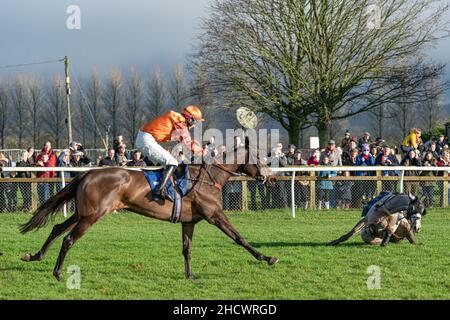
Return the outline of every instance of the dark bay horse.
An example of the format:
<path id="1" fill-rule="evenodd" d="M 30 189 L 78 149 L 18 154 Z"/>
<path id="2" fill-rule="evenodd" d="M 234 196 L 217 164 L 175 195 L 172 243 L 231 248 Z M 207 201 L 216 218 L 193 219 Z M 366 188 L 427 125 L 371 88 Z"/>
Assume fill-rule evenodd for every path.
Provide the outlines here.
<path id="1" fill-rule="evenodd" d="M 65 237 L 54 269 L 53 274 L 58 280 L 62 280 L 61 269 L 67 253 L 72 246 L 86 233 L 89 228 L 101 218 L 114 210 L 125 209 L 149 217 L 170 222 L 173 203 L 168 200 L 157 202 L 153 200 L 150 187 L 143 173 L 139 171 L 133 171 L 121 168 L 106 168 L 85 172 L 77 176 L 73 181 L 43 204 L 39 208 L 28 222 L 20 227 L 23 234 L 40 228 L 46 225 L 50 217 L 54 216 L 63 204 L 74 198 L 76 202 L 76 211 L 72 216 L 62 223 L 54 226 L 48 238 L 40 250 L 35 255 L 27 254 L 21 258 L 25 261 L 40 261 L 54 241 L 63 234 L 68 233 Z M 251 246 L 238 232 L 229 221 L 223 211 L 221 196 L 221 188 L 231 176 L 237 173 L 244 173 L 256 179 L 268 179 L 271 183 L 275 179 L 266 165 L 249 163 L 249 148 L 247 143 L 245 148 L 245 164 L 238 164 L 236 159 L 233 164 L 223 164 L 215 163 L 189 166 L 189 171 L 192 182 L 192 188 L 189 194 L 183 198 L 183 210 L 181 218 L 183 251 L 185 262 L 185 274 L 187 278 L 192 278 L 190 259 L 193 235 L 195 224 L 204 219 L 217 227 L 238 244 L 242 246 L 252 254 L 257 260 L 266 261 L 270 266 L 278 262 L 277 258 L 264 255 Z"/>

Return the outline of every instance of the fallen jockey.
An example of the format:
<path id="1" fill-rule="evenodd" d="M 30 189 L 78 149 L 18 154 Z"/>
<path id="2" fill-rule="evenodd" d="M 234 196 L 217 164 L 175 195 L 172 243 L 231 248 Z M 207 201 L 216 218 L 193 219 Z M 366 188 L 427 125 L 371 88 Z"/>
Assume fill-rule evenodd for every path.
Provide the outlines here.
<path id="1" fill-rule="evenodd" d="M 421 214 L 417 213 L 412 215 L 407 218 L 405 212 L 398 212 L 397 217 L 395 224 L 393 219 L 390 226 L 393 230 L 395 230 L 390 242 L 398 242 L 406 238 L 412 243 L 415 244 L 415 234 L 421 231 Z M 375 245 L 381 245 L 383 238 L 383 231 L 385 230 L 375 228 L 374 226 L 371 227 L 367 226 L 361 230 L 361 237 L 364 242 L 368 244 Z M 414 236 L 410 238 L 410 230 L 412 230 Z"/>
<path id="2" fill-rule="evenodd" d="M 192 143 L 191 138 L 189 133 L 189 129 L 193 128 L 197 122 L 204 121 L 201 110 L 195 106 L 188 106 L 180 113 L 174 111 L 170 111 L 150 121 L 142 126 L 139 131 L 136 140 L 136 147 L 146 156 L 155 163 L 164 166 L 161 181 L 154 191 L 154 194 L 163 198 L 165 197 L 165 187 L 167 183 L 172 176 L 178 166 L 178 162 L 172 154 L 163 148 L 159 143 L 164 142 L 175 141 L 184 143 L 189 149 L 197 152 L 199 151 L 194 149 L 199 147 L 196 144 Z"/>
<path id="3" fill-rule="evenodd" d="M 426 214 L 426 210 L 421 200 L 411 195 L 396 193 L 382 193 L 376 200 L 363 210 L 363 218 L 357 223 L 353 229 L 341 237 L 329 243 L 329 245 L 336 245 L 347 240 L 354 235 L 362 231 L 366 240 L 370 243 L 376 238 L 380 238 L 381 242 L 375 241 L 374 243 L 384 246 L 392 239 L 398 241 L 406 237 L 412 244 L 416 243 L 414 232 L 417 226 L 420 230 L 420 220 L 421 216 Z M 407 224 L 408 219 L 414 222 Z M 404 212 L 406 216 L 401 213 Z"/>

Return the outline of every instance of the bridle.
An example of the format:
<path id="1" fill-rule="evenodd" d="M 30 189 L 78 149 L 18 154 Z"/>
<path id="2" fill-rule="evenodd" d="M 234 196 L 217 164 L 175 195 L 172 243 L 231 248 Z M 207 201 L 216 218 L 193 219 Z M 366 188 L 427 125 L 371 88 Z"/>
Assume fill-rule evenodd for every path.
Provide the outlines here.
<path id="1" fill-rule="evenodd" d="M 230 170 L 222 164 L 217 161 L 217 159 L 213 158 L 214 163 L 209 163 L 203 162 L 200 167 L 205 170 L 200 171 L 199 177 L 194 179 L 190 178 L 190 181 L 197 182 L 192 189 L 193 191 L 196 187 L 197 183 L 209 185 L 219 190 L 223 189 L 223 185 L 219 183 L 212 173 L 210 172 L 210 168 L 213 167 L 217 168 L 233 176 L 239 176 L 239 171 L 245 171 L 245 168 L 250 164 L 243 164 L 238 167 L 236 172 Z M 257 174 L 251 178 L 261 180 L 264 184 L 267 180 L 267 177 L 261 174 L 260 166 L 256 163 L 257 169 Z M 205 181 L 206 174 L 209 178 L 209 181 Z"/>
<path id="2" fill-rule="evenodd" d="M 408 217 L 408 222 L 409 220 L 410 224 L 414 231 L 416 231 L 416 227 L 417 221 L 421 221 L 422 215 L 420 213 L 416 213 L 414 214 L 413 214 Z"/>

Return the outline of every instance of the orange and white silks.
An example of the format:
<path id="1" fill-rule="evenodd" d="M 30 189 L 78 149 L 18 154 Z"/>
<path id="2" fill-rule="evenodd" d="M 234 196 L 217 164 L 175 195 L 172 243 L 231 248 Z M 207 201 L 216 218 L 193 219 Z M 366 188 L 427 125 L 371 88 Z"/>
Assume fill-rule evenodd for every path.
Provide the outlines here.
<path id="1" fill-rule="evenodd" d="M 185 118 L 181 114 L 174 111 L 170 111 L 165 114 L 160 116 L 145 124 L 140 128 L 141 131 L 146 132 L 152 135 L 154 139 L 158 142 L 179 141 L 176 137 L 181 135 L 186 136 L 190 135 L 189 134 Z"/>

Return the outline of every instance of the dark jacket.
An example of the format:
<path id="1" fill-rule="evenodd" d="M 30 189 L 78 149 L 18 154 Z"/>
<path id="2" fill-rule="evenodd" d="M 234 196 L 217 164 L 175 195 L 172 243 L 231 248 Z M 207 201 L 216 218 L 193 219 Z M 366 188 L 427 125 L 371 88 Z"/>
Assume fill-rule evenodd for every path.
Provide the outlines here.
<path id="1" fill-rule="evenodd" d="M 138 161 L 133 160 L 131 161 L 127 164 L 127 166 L 144 167 L 146 166 L 146 164 L 144 160 L 136 160 Z"/>
<path id="2" fill-rule="evenodd" d="M 422 165 L 420 160 L 417 158 L 409 159 L 411 158 L 407 157 L 406 158 L 402 160 L 401 165 L 404 166 L 410 166 L 419 167 Z M 405 171 L 404 175 L 407 176 L 420 176 L 420 173 L 422 173 L 418 170 L 407 170 L 409 171 Z"/>
<path id="3" fill-rule="evenodd" d="M 103 159 L 99 162 L 99 166 L 118 166 L 117 162 L 115 160 L 108 157 L 107 157 Z"/>
<path id="4" fill-rule="evenodd" d="M 375 161 L 375 165 L 384 166 L 397 166 L 399 165 L 397 157 L 393 155 L 390 155 L 386 157 L 383 153 L 379 153 L 376 158 Z M 398 176 L 398 171 L 382 171 L 382 176 Z"/>
<path id="5" fill-rule="evenodd" d="M 31 172 L 17 172 L 16 178 L 31 178 Z M 31 167 L 32 165 L 27 161 L 21 161 L 23 160 L 16 162 L 16 167 Z"/>
<path id="6" fill-rule="evenodd" d="M 369 156 L 365 158 L 361 153 L 356 159 L 355 167 L 356 166 L 374 166 L 375 164 L 375 158 L 371 155 L 369 153 Z M 376 172 L 372 171 L 357 171 L 356 174 L 358 176 L 374 176 Z"/>

